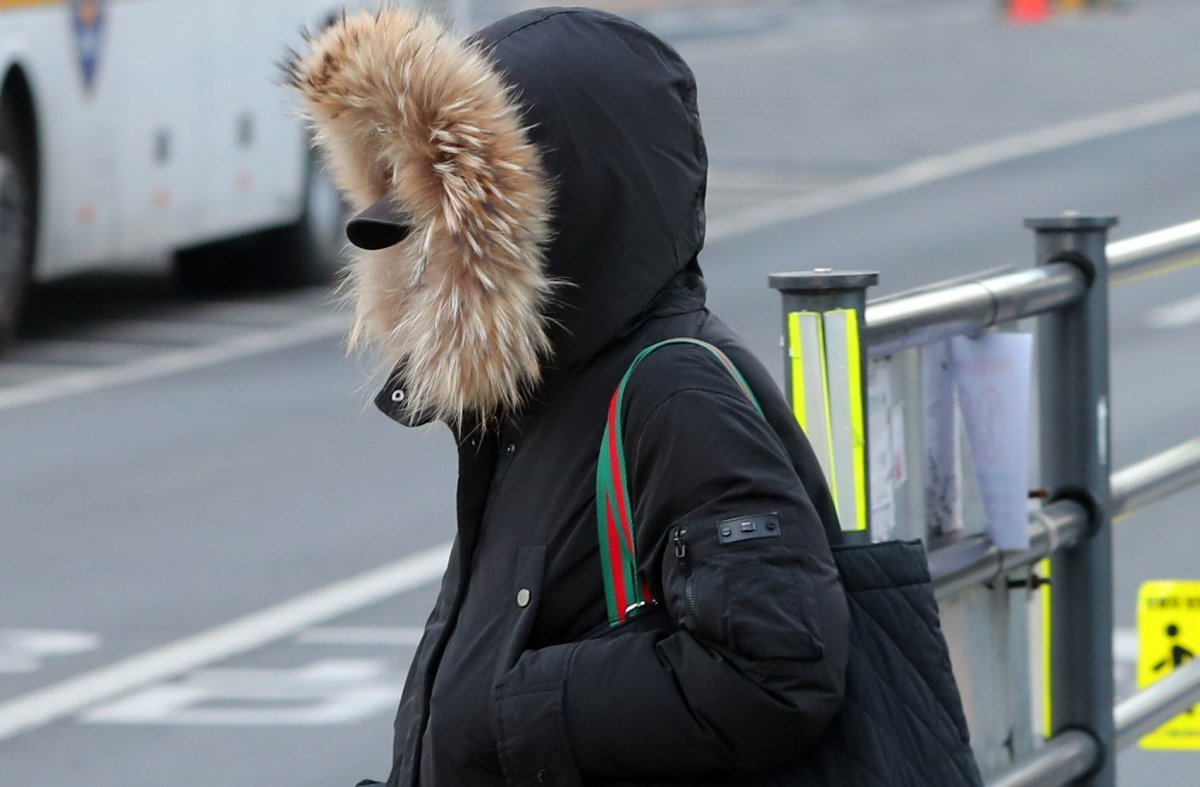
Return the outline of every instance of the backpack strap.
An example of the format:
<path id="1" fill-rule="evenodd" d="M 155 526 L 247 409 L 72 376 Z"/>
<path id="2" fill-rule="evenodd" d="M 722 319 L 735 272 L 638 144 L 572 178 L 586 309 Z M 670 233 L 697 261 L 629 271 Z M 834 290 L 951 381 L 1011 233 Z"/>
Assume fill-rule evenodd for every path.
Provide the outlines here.
<path id="1" fill-rule="evenodd" d="M 636 367 L 652 352 L 667 345 L 691 344 L 705 349 L 718 359 L 759 413 L 763 411 L 742 374 L 722 351 L 709 343 L 694 338 L 675 338 L 659 342 L 644 349 L 635 358 L 625 373 L 612 396 L 597 463 L 596 490 L 596 514 L 609 625 L 618 626 L 657 603 L 639 570 L 636 552 L 637 529 L 629 496 L 623 438 L 623 405 L 625 389 Z"/>

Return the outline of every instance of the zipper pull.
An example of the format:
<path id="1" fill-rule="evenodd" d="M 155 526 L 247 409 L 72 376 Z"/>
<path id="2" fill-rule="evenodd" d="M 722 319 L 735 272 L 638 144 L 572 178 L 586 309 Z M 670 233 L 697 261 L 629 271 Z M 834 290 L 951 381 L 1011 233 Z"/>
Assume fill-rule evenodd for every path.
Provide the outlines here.
<path id="1" fill-rule="evenodd" d="M 690 566 L 690 562 L 687 558 L 687 545 L 686 540 L 687 532 L 686 528 L 680 528 L 676 533 L 674 537 L 676 557 L 680 562 L 683 572 L 685 576 L 690 576 L 691 572 Z"/>

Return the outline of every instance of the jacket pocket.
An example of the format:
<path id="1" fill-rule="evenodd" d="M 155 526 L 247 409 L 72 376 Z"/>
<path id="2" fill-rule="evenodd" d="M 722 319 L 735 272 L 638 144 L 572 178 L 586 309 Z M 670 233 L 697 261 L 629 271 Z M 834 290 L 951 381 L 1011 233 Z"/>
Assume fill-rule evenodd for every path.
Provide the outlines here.
<path id="1" fill-rule="evenodd" d="M 534 650 L 527 649 L 543 591 L 546 547 L 537 546 L 520 548 L 515 564 L 512 602 L 517 608 L 511 632 L 498 655 L 491 724 L 504 783 L 510 787 L 534 787 L 545 784 L 557 784 L 561 787 L 582 787 L 582 780 L 572 754 L 566 726 L 565 709 L 566 676 L 576 644 L 550 646 Z"/>
<path id="2" fill-rule="evenodd" d="M 495 683 L 499 681 L 516 663 L 527 644 L 535 621 L 543 590 L 542 584 L 544 578 L 546 546 L 522 546 L 518 551 L 514 568 L 513 583 L 509 592 L 509 603 L 515 611 L 512 628 L 502 647 L 496 664 Z"/>
<path id="3" fill-rule="evenodd" d="M 710 525 L 692 523 L 679 526 L 673 533 L 673 556 L 664 561 L 664 593 L 675 622 L 706 644 L 726 649 L 752 661 L 820 658 L 825 652 L 817 626 L 811 562 L 803 551 L 774 539 L 757 539 L 723 543 Z"/>
<path id="4" fill-rule="evenodd" d="M 782 555 L 757 556 L 723 567 L 724 581 L 730 612 L 733 646 L 735 651 L 755 660 L 786 659 L 817 659 L 824 655 L 825 647 L 814 625 L 816 618 L 812 576 L 802 555 Z"/>

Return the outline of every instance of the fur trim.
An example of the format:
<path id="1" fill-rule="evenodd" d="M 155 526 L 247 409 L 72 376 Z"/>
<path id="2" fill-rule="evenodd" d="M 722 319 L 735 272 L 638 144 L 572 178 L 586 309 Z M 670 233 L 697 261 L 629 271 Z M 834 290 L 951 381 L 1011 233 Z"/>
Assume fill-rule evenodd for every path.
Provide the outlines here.
<path id="1" fill-rule="evenodd" d="M 355 311 L 350 347 L 372 350 L 387 370 L 401 366 L 408 406 L 459 427 L 468 413 L 485 418 L 517 408 L 540 378 L 541 361 L 550 353 L 543 308 L 551 286 L 544 272 L 544 248 L 548 241 L 550 189 L 538 152 L 529 141 L 514 96 L 480 48 L 464 44 L 433 17 L 391 9 L 345 17 L 309 40 L 309 54 L 294 54 L 285 65 L 287 81 L 300 92 L 318 146 L 336 183 L 359 210 L 390 194 L 404 206 L 415 227 L 408 239 L 390 249 L 356 252 L 345 283 Z"/>

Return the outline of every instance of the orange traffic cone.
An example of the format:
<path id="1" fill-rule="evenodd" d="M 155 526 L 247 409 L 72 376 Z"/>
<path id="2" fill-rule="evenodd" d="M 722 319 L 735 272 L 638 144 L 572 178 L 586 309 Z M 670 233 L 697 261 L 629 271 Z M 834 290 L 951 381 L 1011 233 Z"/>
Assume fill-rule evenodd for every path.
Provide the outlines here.
<path id="1" fill-rule="evenodd" d="M 1051 13 L 1051 0 L 1009 0 L 1008 7 L 1008 17 L 1010 21 L 1021 24 L 1033 24 L 1042 22 L 1047 20 Z"/>

